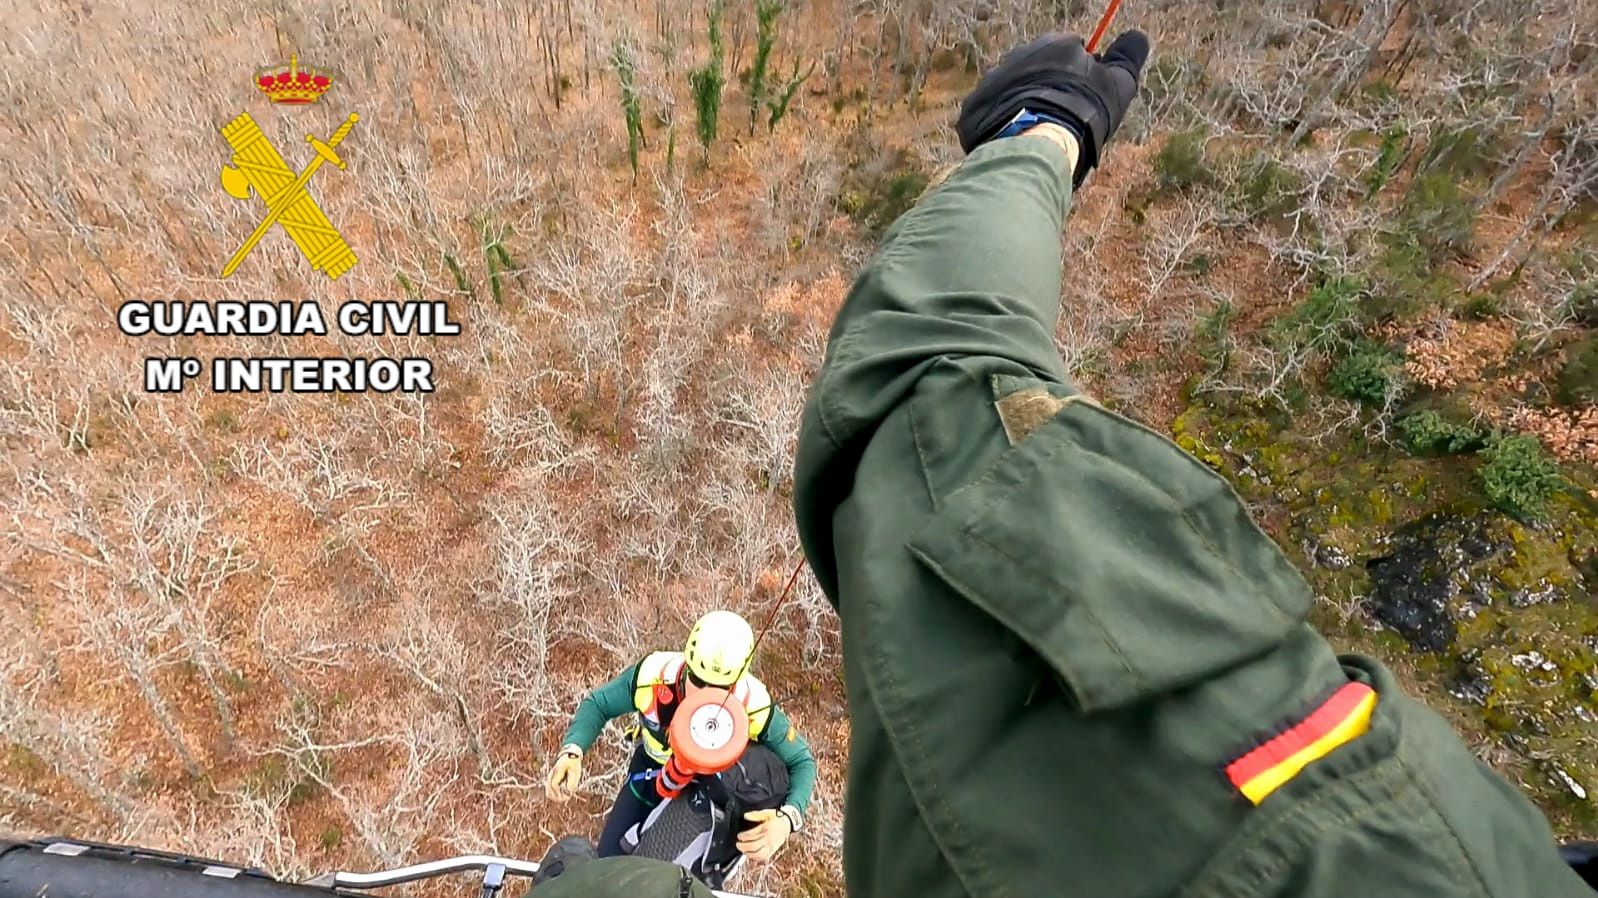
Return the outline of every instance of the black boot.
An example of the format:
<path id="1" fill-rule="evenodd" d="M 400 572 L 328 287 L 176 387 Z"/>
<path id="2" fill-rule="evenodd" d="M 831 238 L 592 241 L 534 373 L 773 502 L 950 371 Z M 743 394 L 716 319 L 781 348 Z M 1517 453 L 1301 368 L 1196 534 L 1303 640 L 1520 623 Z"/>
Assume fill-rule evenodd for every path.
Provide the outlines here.
<path id="1" fill-rule="evenodd" d="M 1560 847 L 1561 857 L 1581 876 L 1588 885 L 1598 891 L 1598 842 L 1587 841 L 1570 843 Z"/>
<path id="2" fill-rule="evenodd" d="M 549 881 L 572 869 L 597 858 L 597 853 L 591 840 L 581 836 L 573 835 L 561 839 L 551 847 L 541 861 L 537 872 L 534 877 L 535 886 Z"/>

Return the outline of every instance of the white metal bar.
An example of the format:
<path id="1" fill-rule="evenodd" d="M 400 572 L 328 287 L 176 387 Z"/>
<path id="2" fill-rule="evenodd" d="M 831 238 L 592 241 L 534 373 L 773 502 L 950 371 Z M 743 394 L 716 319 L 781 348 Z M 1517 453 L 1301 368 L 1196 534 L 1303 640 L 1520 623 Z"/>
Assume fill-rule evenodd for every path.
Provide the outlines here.
<path id="1" fill-rule="evenodd" d="M 483 855 L 468 855 L 367 873 L 337 872 L 324 874 L 304 883 L 311 886 L 359 889 L 371 889 L 401 884 L 453 873 L 486 869 L 491 863 L 505 866 L 507 874 L 531 877 L 537 873 L 538 864 L 532 861 Z M 717 898 L 757 898 L 739 893 L 711 890 Z"/>

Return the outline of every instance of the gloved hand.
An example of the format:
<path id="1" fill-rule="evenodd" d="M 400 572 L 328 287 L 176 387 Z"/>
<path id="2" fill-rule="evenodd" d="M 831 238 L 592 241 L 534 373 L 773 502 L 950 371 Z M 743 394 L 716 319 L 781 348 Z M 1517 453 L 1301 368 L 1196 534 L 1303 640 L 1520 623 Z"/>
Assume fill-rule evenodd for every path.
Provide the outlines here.
<path id="1" fill-rule="evenodd" d="M 771 859 L 791 835 L 793 823 L 786 815 L 774 809 L 748 811 L 744 816 L 745 821 L 756 822 L 760 824 L 738 835 L 736 844 L 739 851 L 752 860 L 763 862 Z"/>
<path id="2" fill-rule="evenodd" d="M 546 795 L 549 799 L 559 802 L 564 802 L 570 798 L 581 781 L 582 767 L 581 761 L 582 753 L 577 747 L 568 745 L 563 748 L 561 754 L 554 764 L 546 781 Z"/>
<path id="3" fill-rule="evenodd" d="M 999 134 L 1021 110 L 1063 121 L 1077 134 L 1081 149 L 1072 182 L 1078 186 L 1090 170 L 1098 164 L 1103 147 L 1121 123 L 1138 90 L 1138 79 L 1149 53 L 1148 38 L 1135 29 L 1119 36 L 1101 55 L 1088 54 L 1079 36 L 1056 33 L 1047 35 L 1009 52 L 995 68 L 986 73 L 962 105 L 956 128 L 963 150 L 968 153 Z"/>

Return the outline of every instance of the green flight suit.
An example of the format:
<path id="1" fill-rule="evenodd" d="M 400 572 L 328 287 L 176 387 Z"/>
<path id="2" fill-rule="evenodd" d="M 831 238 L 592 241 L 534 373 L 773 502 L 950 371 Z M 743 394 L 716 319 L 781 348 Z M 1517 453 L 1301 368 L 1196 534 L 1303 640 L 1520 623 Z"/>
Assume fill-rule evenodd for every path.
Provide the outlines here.
<path id="1" fill-rule="evenodd" d="M 670 863 L 644 858 L 617 857 L 588 861 L 526 892 L 523 898 L 713 898 L 714 892 L 701 882 L 688 875 L 685 870 Z"/>
<path id="2" fill-rule="evenodd" d="M 1472 756 L 1442 719 L 1402 693 L 1380 663 L 1338 654 L 1305 623 L 1310 589 L 1219 476 L 1155 431 L 1091 403 L 1072 384 L 1052 343 L 1061 297 L 1060 233 L 1071 198 L 1066 156 L 1050 140 L 1024 136 L 987 143 L 892 227 L 839 313 L 803 415 L 794 485 L 798 529 L 811 567 L 840 615 L 852 728 L 845 811 L 844 873 L 851 898 L 931 898 L 1340 896 L 1594 898 L 1557 856 L 1553 835 L 1536 807 Z M 1294 724 L 1350 680 L 1377 692 L 1369 731 L 1306 767 L 1255 806 L 1225 775 L 1227 764 Z"/>

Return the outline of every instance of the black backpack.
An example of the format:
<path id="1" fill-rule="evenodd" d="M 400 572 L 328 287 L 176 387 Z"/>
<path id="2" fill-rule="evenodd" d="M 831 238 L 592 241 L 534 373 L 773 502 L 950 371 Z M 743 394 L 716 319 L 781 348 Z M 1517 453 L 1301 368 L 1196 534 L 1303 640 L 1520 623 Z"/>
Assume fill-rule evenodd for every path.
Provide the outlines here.
<path id="1" fill-rule="evenodd" d="M 737 834 L 754 826 L 743 819 L 748 811 L 780 808 L 786 801 L 790 786 L 787 766 L 770 748 L 758 743 L 752 743 L 733 767 L 714 778 L 707 778 L 706 787 L 712 804 L 725 812 L 716 816 L 710 847 L 703 862 L 703 879 L 714 888 L 719 887 L 741 856 L 736 846 Z"/>
<path id="2" fill-rule="evenodd" d="M 664 801 L 623 838 L 623 849 L 629 853 L 679 864 L 712 888 L 721 888 L 742 857 L 736 846 L 737 834 L 753 826 L 742 818 L 747 811 L 780 808 L 787 798 L 790 783 L 786 765 L 769 747 L 752 742 L 735 765 L 718 775 L 697 777 L 677 797 Z"/>
<path id="3" fill-rule="evenodd" d="M 594 845 L 588 838 L 577 835 L 570 835 L 561 839 L 546 852 L 533 879 L 535 885 L 549 881 L 572 869 L 597 859 L 597 853 Z"/>

